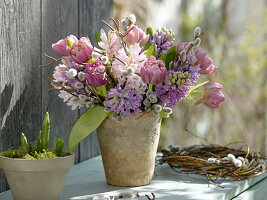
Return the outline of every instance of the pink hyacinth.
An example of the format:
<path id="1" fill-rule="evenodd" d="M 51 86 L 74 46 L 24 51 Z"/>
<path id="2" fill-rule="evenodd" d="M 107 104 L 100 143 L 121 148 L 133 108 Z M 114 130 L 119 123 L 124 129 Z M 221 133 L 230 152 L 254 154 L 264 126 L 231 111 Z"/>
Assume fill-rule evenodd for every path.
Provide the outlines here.
<path id="1" fill-rule="evenodd" d="M 195 53 L 195 55 L 197 59 L 196 65 L 197 64 L 199 64 L 201 69 L 199 72 L 201 74 L 210 74 L 214 72 L 217 68 L 213 63 L 212 59 L 208 56 L 206 52 L 201 50 L 197 50 Z"/>
<path id="2" fill-rule="evenodd" d="M 140 48 L 141 47 L 145 45 L 149 39 L 149 35 L 146 35 L 144 31 L 136 26 L 132 24 L 131 25 L 127 27 L 126 32 L 130 30 L 131 29 L 132 29 L 125 37 L 125 42 L 128 44 L 132 44 L 139 43 Z"/>
<path id="3" fill-rule="evenodd" d="M 99 60 L 98 60 L 86 65 L 85 78 L 88 85 L 92 86 L 97 87 L 104 85 L 108 82 L 109 79 L 107 74 L 104 70 L 103 72 L 99 71 L 98 67 L 104 64 Z"/>
<path id="4" fill-rule="evenodd" d="M 73 35 L 68 36 L 67 38 L 59 40 L 57 43 L 53 43 L 52 46 L 53 50 L 60 56 L 62 57 L 63 56 L 70 56 L 70 52 L 71 48 L 68 44 L 68 43 L 71 44 L 75 43 L 78 39 Z"/>
<path id="5" fill-rule="evenodd" d="M 165 69 L 165 64 L 164 62 L 160 60 L 155 60 L 157 59 L 153 56 L 148 57 L 148 61 L 144 63 L 145 64 L 141 67 L 140 74 L 140 75 L 142 79 L 145 83 L 150 84 L 156 85 L 163 82 L 165 79 L 167 72 L 166 67 Z"/>
<path id="6" fill-rule="evenodd" d="M 220 103 L 222 103 L 225 99 L 225 98 L 221 91 L 223 88 L 223 86 L 218 83 L 214 82 L 209 82 L 204 85 L 204 95 L 202 99 L 198 102 L 197 103 L 197 104 L 202 103 L 206 106 L 212 108 L 218 108 Z"/>
<path id="7" fill-rule="evenodd" d="M 76 42 L 72 45 L 70 52 L 72 59 L 79 64 L 82 64 L 88 61 L 92 58 L 93 47 L 89 39 L 85 37 L 83 37 L 79 39 L 81 40 L 74 41 Z"/>

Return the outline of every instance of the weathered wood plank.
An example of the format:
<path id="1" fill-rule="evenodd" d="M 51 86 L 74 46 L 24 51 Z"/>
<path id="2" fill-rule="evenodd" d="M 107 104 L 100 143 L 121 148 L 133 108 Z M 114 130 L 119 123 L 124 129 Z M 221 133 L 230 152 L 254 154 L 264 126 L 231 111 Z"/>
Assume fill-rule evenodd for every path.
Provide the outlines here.
<path id="1" fill-rule="evenodd" d="M 51 44 L 56 42 L 61 39 L 71 34 L 78 36 L 78 1 L 76 0 L 54 1 L 56 0 L 46 0 L 42 2 L 42 34 L 41 38 L 42 42 L 42 54 L 45 53 L 54 57 L 57 58 L 59 57 L 52 51 Z M 78 111 L 72 111 L 70 107 L 65 104 L 58 96 L 58 91 L 48 91 L 48 89 L 52 87 L 48 80 L 48 77 L 52 77 L 55 65 L 42 69 L 42 114 L 46 111 L 50 112 L 51 124 L 51 141 L 53 141 L 55 135 L 62 137 L 65 141 L 67 147 L 67 141 L 71 128 L 70 124 L 74 123 L 78 116 Z M 50 62 L 46 58 L 42 58 L 42 63 Z M 78 160 L 78 149 L 76 149 L 76 163 Z"/>
<path id="2" fill-rule="evenodd" d="M 112 7 L 113 1 L 111 0 L 89 0 L 91 1 L 83 0 L 79 0 L 79 35 L 80 37 L 84 36 L 88 36 L 90 39 L 93 45 L 96 45 L 95 40 L 95 32 L 100 29 L 103 28 L 107 29 L 106 28 L 100 20 L 103 19 L 108 20 L 108 18 L 112 16 Z M 99 149 L 96 134 L 95 132 L 88 137 L 83 140 L 80 144 L 80 160 L 78 161 L 82 161 L 95 156 L 99 154 Z"/>
<path id="3" fill-rule="evenodd" d="M 0 43 L 0 100 L 0 151 L 6 150 L 8 148 L 12 147 L 16 148 L 19 144 L 19 137 L 21 132 L 24 132 L 27 136 L 29 141 L 33 142 L 41 123 L 41 111 L 40 107 L 41 103 L 41 83 L 40 79 L 41 73 L 40 69 L 37 67 L 40 62 L 40 33 L 41 11 L 40 0 L 30 1 L 32 0 L 13 0 L 5 1 L 1 0 L 0 3 L 0 36 L 1 34 Z M 0 191 L 3 191 L 7 189 L 7 184 L 2 173 L 0 174 Z"/>

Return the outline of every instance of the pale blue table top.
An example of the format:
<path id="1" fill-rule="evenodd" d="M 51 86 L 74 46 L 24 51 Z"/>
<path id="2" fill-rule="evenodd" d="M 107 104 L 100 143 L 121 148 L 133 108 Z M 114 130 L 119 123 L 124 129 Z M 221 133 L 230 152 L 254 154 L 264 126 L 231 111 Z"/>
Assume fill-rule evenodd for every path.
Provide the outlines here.
<path id="1" fill-rule="evenodd" d="M 128 188 L 130 187 L 115 187 L 106 184 L 101 158 L 100 156 L 83 162 L 76 165 L 71 169 L 62 194 L 61 200 L 81 200 L 90 199 L 100 194 L 105 194 L 112 196 L 126 191 L 139 192 L 141 196 L 139 200 L 145 200 L 144 194 L 150 194 L 152 191 L 156 196 L 156 200 L 227 200 L 232 199 L 236 200 L 261 199 L 266 196 L 267 200 L 267 175 L 266 173 L 258 177 L 249 179 L 245 181 L 241 182 L 229 180 L 225 180 L 221 185 L 223 189 L 211 184 L 209 185 L 206 179 L 197 175 L 175 175 L 168 165 L 164 165 L 156 167 L 156 173 L 158 176 L 154 178 L 151 184 L 146 186 Z M 13 200 L 10 190 L 0 194 L 0 200 Z M 258 195 L 257 199 L 255 195 Z"/>

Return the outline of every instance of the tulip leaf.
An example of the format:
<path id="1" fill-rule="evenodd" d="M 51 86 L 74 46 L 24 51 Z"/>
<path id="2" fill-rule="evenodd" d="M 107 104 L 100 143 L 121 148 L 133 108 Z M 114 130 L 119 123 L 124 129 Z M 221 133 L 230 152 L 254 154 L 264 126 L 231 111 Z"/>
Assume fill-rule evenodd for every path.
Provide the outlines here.
<path id="1" fill-rule="evenodd" d="M 57 136 L 56 136 L 54 144 L 54 149 L 55 153 L 57 156 L 61 156 L 63 151 L 64 147 L 65 144 L 63 139 Z"/>
<path id="2" fill-rule="evenodd" d="M 156 56 L 156 48 L 157 48 L 155 44 L 154 44 L 150 45 L 150 46 L 145 53 L 147 57 L 152 56 Z"/>
<path id="3" fill-rule="evenodd" d="M 165 53 L 159 57 L 159 60 L 161 60 L 165 62 L 165 66 L 168 70 L 169 69 L 169 65 L 171 61 L 173 61 L 176 56 L 177 52 L 177 50 L 176 46 L 174 46 L 171 48 Z"/>
<path id="4" fill-rule="evenodd" d="M 146 34 L 149 34 L 149 39 L 147 43 L 145 44 L 144 49 L 145 50 L 147 50 L 151 45 L 150 40 L 154 39 L 153 38 L 153 30 L 151 26 L 149 26 L 146 30 Z"/>
<path id="5" fill-rule="evenodd" d="M 101 85 L 103 86 L 97 87 L 95 89 L 97 94 L 98 94 L 104 97 L 107 97 L 107 94 L 106 85 Z"/>
<path id="6" fill-rule="evenodd" d="M 21 149 L 26 153 L 27 153 L 31 150 L 30 149 L 26 136 L 22 133 L 21 134 Z"/>
<path id="7" fill-rule="evenodd" d="M 75 42 L 70 41 L 72 40 L 67 40 L 67 45 L 70 47 L 72 47 L 74 43 Z"/>
<path id="8" fill-rule="evenodd" d="M 159 114 L 160 117 L 163 118 L 169 118 L 170 116 L 170 114 L 166 114 L 166 111 L 165 113 L 163 109 Z"/>
<path id="9" fill-rule="evenodd" d="M 103 107 L 97 106 L 93 106 L 95 107 L 90 108 L 80 116 L 80 117 L 76 122 L 71 131 L 68 141 L 68 149 L 70 152 L 74 150 L 81 140 L 83 139 L 93 132 L 93 131 L 99 127 L 99 126 L 110 113 L 105 112 Z"/>
<path id="10" fill-rule="evenodd" d="M 43 122 L 43 124 L 41 136 L 42 145 L 42 149 L 47 150 L 48 148 L 49 139 L 50 131 L 50 123 L 49 114 L 50 113 L 46 112 Z"/>
<path id="11" fill-rule="evenodd" d="M 200 83 L 196 85 L 191 88 L 190 89 L 187 95 L 185 96 L 187 97 L 191 95 L 193 91 L 200 87 L 201 86 L 202 86 L 210 81 L 206 81 L 201 83 Z"/>
<path id="12" fill-rule="evenodd" d="M 104 30 L 103 29 L 99 29 L 101 30 L 95 32 L 95 38 L 97 43 L 101 41 L 101 37 L 100 37 L 103 32 L 104 34 Z"/>

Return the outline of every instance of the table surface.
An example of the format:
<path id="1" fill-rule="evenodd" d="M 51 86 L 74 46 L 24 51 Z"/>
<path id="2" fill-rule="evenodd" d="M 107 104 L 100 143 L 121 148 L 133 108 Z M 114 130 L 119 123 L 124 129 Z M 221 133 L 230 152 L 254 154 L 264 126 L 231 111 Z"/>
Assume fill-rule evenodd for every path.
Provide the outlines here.
<path id="1" fill-rule="evenodd" d="M 113 196 L 121 193 L 128 192 L 134 193 L 139 192 L 140 196 L 139 200 L 148 200 L 143 194 L 150 194 L 152 191 L 155 195 L 156 199 L 173 200 L 227 200 L 232 199 L 237 200 L 262 199 L 260 200 L 266 199 L 267 191 L 267 173 L 257 177 L 245 180 L 241 182 L 228 179 L 224 180 L 220 188 L 213 184 L 209 184 L 206 178 L 196 175 L 175 174 L 167 164 L 155 167 L 157 176 L 155 177 L 150 185 L 138 187 L 115 187 L 106 184 L 105 179 L 104 171 L 101 158 L 100 156 L 96 157 L 80 163 L 76 165 L 71 169 L 65 184 L 61 200 L 82 200 L 91 199 L 95 196 L 104 195 Z M 13 200 L 10 190 L 0 194 L 0 200 Z"/>

